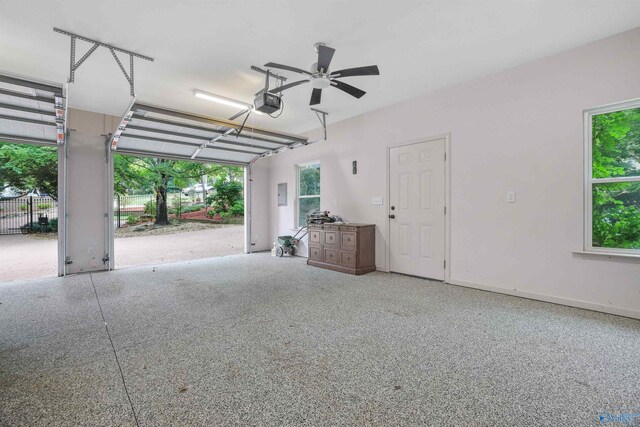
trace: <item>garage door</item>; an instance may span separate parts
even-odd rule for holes
[[[23,143],[53,146],[58,146],[58,205],[57,209],[58,223],[58,275],[65,275],[66,241],[66,211],[65,178],[64,174],[66,158],[65,154],[66,120],[66,91],[63,85],[44,82],[34,79],[0,73],[0,141],[4,142]]]
[[[55,145],[64,143],[64,132],[65,102],[62,85],[48,84],[4,74],[0,74],[0,139],[6,142],[22,142],[46,145]]]
[[[246,126],[242,123],[223,119],[201,116],[134,101],[122,119],[118,128],[111,138],[111,149],[128,154],[210,162],[219,164],[248,165],[257,159],[288,149],[299,147],[307,144],[307,138],[251,126]]]

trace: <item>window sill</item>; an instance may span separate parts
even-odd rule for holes
[[[640,262],[640,254],[618,253],[607,252],[587,251],[573,251],[574,256],[575,255],[587,257],[601,258],[605,258],[617,260],[623,260],[635,262]]]

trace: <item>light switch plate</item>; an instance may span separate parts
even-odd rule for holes
[[[372,205],[382,205],[383,203],[383,197],[372,197],[371,202]]]
[[[506,201],[509,203],[515,203],[516,201],[516,192],[514,191],[508,191],[506,195]]]

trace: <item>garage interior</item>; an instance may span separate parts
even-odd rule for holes
[[[170,425],[453,425],[637,425],[640,421],[640,187],[640,4],[633,1],[537,2],[407,2],[402,7],[360,1],[311,5],[300,2],[221,4],[140,2],[123,7],[117,2],[52,4],[40,1],[0,3],[0,142],[58,147],[57,277],[0,282],[0,426],[66,425],[143,426]],[[244,254],[116,269],[113,157],[118,154],[243,167]],[[9,253],[0,238],[0,271],[8,268]]]

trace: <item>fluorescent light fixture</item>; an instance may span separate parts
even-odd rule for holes
[[[223,96],[210,93],[196,89],[193,92],[196,97],[229,106],[244,110],[247,109],[252,109],[254,108],[252,104],[248,104],[243,102],[231,99]]]

